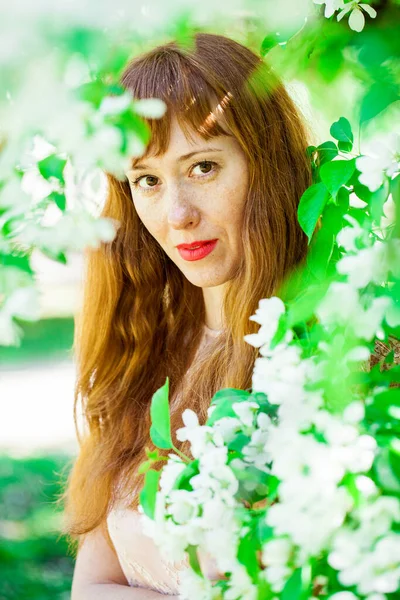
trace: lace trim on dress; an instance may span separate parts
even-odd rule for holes
[[[172,562],[163,558],[152,540],[142,533],[141,514],[137,511],[125,508],[114,508],[107,518],[110,536],[117,552],[121,567],[130,586],[151,589],[162,594],[173,595],[178,593],[180,581],[179,572],[190,566],[187,559],[177,562]],[[129,544],[130,533],[135,534],[137,544],[136,548]]]

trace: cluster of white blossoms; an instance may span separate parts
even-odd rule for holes
[[[397,497],[389,496],[377,496],[377,490],[372,495],[363,500],[361,506],[351,514],[351,520],[335,534],[328,558],[329,564],[338,571],[338,580],[345,587],[357,586],[358,594],[367,596],[369,600],[384,600],[383,594],[396,592],[399,588],[400,576],[400,534],[391,531],[393,523],[400,523],[400,502]],[[373,481],[369,480],[370,485],[374,486]]]
[[[186,409],[183,414],[184,427],[177,430],[177,438],[181,441],[189,440],[193,457],[198,460],[198,473],[191,477],[190,482],[191,489],[174,489],[177,477],[185,470],[185,463],[173,453],[169,455],[169,460],[163,470],[160,479],[160,491],[157,495],[154,521],[143,515],[145,531],[155,540],[166,558],[178,561],[185,557],[185,549],[190,545],[198,547],[200,555],[207,555],[213,559],[218,572],[232,572],[234,575],[228,584],[229,588],[224,597],[230,600],[234,600],[239,597],[249,600],[256,600],[257,591],[245,569],[237,559],[238,544],[243,533],[243,526],[236,510],[242,506],[235,497],[239,487],[239,482],[232,467],[228,463],[228,449],[225,444],[231,439],[234,432],[242,431],[249,435],[255,432],[257,427],[255,413],[259,406],[252,402],[242,402],[232,405],[237,417],[227,417],[217,421],[213,427],[199,424],[197,416],[192,410]],[[210,582],[189,571],[182,573],[180,593],[182,598],[213,598],[215,593]],[[212,414],[214,406],[207,413]]]
[[[177,431],[178,440],[190,442],[192,455],[198,464],[188,486],[181,490],[175,482],[187,465],[173,453],[161,475],[161,489],[156,498],[155,521],[148,519],[148,530],[168,558],[183,559],[188,545],[194,546],[212,556],[220,572],[230,574],[222,598],[254,600],[257,596],[257,587],[237,557],[240,540],[248,530],[238,492],[243,489],[268,498],[268,487],[259,476],[249,477],[250,469],[278,481],[278,500],[265,509],[265,524],[274,532],[261,547],[261,576],[278,597],[295,571],[325,552],[330,566],[338,570],[338,581],[344,587],[355,587],[359,596],[352,592],[342,592],[349,597],[383,600],[400,586],[400,536],[391,526],[400,520],[400,501],[395,497],[383,496],[368,475],[378,453],[377,441],[365,430],[365,403],[355,397],[339,414],[330,413],[325,405],[324,364],[330,350],[330,335],[335,326],[353,328],[357,345],[345,356],[348,361],[365,359],[370,352],[365,343],[381,332],[383,318],[390,324],[400,324],[400,316],[390,297],[386,296],[362,303],[363,288],[372,283],[379,287],[390,271],[400,277],[400,247],[397,239],[383,244],[370,238],[354,219],[347,217],[352,226],[342,230],[338,236],[338,244],[347,251],[337,265],[337,271],[348,280],[333,283],[316,312],[327,335],[319,342],[317,355],[307,359],[290,329],[273,348],[272,343],[286,309],[282,300],[276,297],[261,300],[253,320],[260,324],[259,332],[244,337],[246,342],[259,349],[260,356],[255,361],[251,397],[232,403],[230,414],[209,420],[218,406],[212,405],[208,410],[209,423],[201,427],[195,413],[188,409],[183,412],[184,427]],[[181,598],[218,598],[217,590],[210,581],[189,570],[182,578]],[[229,457],[228,446],[240,433],[247,441],[233,457]],[[337,600],[347,600],[340,592],[331,596]],[[269,406],[262,403],[266,396]]]
[[[365,154],[356,158],[356,167],[360,172],[359,181],[373,192],[377,190],[382,184],[385,176],[391,179],[400,171],[400,133],[397,131],[393,131],[388,134],[380,135],[375,136],[364,145],[365,150]]]
[[[382,339],[384,335],[380,325],[384,318],[390,327],[397,327],[400,323],[400,311],[399,307],[390,296],[382,295],[376,298],[362,292],[371,283],[379,286],[387,280],[389,270],[396,278],[400,278],[400,239],[394,238],[389,241],[382,242],[378,239],[370,240],[367,236],[366,232],[352,216],[346,214],[345,219],[353,226],[342,228],[337,237],[338,245],[345,249],[346,253],[338,262],[336,266],[338,273],[346,277],[346,282],[335,282],[331,284],[325,297],[316,310],[316,314],[326,328],[340,324],[345,325],[351,329],[356,337],[362,340],[371,341],[375,336]]]
[[[376,442],[372,436],[360,434],[358,424],[364,416],[363,403],[354,402],[347,407],[340,419],[322,408],[323,400],[321,391],[309,391],[306,387],[307,382],[315,381],[318,371],[312,359],[302,359],[300,348],[294,345],[290,335],[273,349],[267,347],[277,328],[277,319],[285,309],[283,302],[277,298],[263,300],[254,318],[262,325],[258,334],[244,337],[247,341],[260,348],[261,357],[256,360],[253,379],[253,390],[267,394],[269,402],[278,404],[278,424],[269,424],[262,452],[272,462],[271,473],[280,480],[278,502],[269,507],[265,520],[274,530],[274,537],[264,545],[263,560],[267,566],[264,573],[273,591],[280,593],[293,569],[293,565],[299,566],[328,547],[333,535],[344,523],[347,516],[354,507],[354,500],[345,486],[339,485],[346,473],[363,474],[370,469],[375,456]],[[323,435],[324,441],[319,441],[313,433],[304,433],[313,425],[315,431]],[[260,334],[261,330],[266,333],[264,338]],[[292,567],[287,566],[290,558]]]
[[[325,9],[324,16],[329,19],[336,11],[340,11],[337,15],[337,21],[339,21],[347,14],[349,14],[349,27],[356,32],[362,31],[365,25],[365,21],[364,12],[374,19],[377,15],[376,10],[371,6],[369,4],[363,3],[359,0],[353,0],[347,3],[342,0],[313,0],[315,4],[325,4]]]

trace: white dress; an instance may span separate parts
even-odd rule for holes
[[[135,587],[149,588],[162,594],[173,595],[178,595],[179,575],[183,570],[188,568],[188,563],[186,559],[178,563],[168,562],[162,557],[158,548],[150,537],[144,533],[141,521],[142,517],[141,513],[133,509],[125,507],[121,504],[113,507],[107,518],[107,524],[110,537],[113,543],[122,569],[130,586]],[[221,331],[213,330],[204,325],[204,335],[198,351],[204,347],[208,339],[218,336]]]

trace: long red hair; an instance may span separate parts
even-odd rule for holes
[[[171,117],[174,113],[187,135],[194,129],[207,140],[224,132],[217,117],[222,114],[247,157],[250,177],[242,227],[243,257],[236,274],[229,284],[224,301],[226,330],[215,339],[185,385],[183,394],[175,395],[200,341],[205,312],[202,290],[189,282],[145,228],[135,211],[128,181],[120,181],[108,173],[109,190],[101,216],[115,218],[120,224],[114,240],[86,252],[85,283],[82,311],[76,316],[74,348],[77,367],[75,399],[75,422],[80,448],[61,498],[65,511],[65,531],[72,545],[97,526],[104,527],[118,479],[127,493],[138,489],[143,480],[137,473],[138,466],[145,458],[145,447],[151,447],[149,435],[149,408],[152,395],[169,378],[173,432],[182,425],[181,414],[188,406],[197,412],[201,422],[205,421],[210,400],[217,390],[226,387],[250,389],[254,363],[258,351],[243,340],[243,335],[258,331],[258,325],[248,319],[256,310],[260,299],[274,295],[285,277],[303,262],[307,253],[307,238],[298,223],[297,210],[300,197],[312,181],[310,162],[306,155],[309,133],[306,123],[282,83],[272,69],[251,50],[229,38],[208,33],[196,33],[192,47],[181,48],[173,41],[134,58],[124,69],[120,81],[135,99],[157,97],[166,103],[168,112],[160,119],[146,119],[152,133],[147,151],[158,156],[168,148]],[[82,434],[78,431],[76,410],[80,400],[85,426]],[[176,446],[188,454],[187,446],[174,439]],[[134,493],[131,506],[137,506],[138,494]],[[218,98],[217,111],[212,98]]]

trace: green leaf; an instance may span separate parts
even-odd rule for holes
[[[393,235],[400,238],[400,175],[398,175],[390,181],[390,189],[395,207],[395,222]]]
[[[302,588],[302,570],[303,569],[299,568],[294,571],[292,575],[286,583],[282,591],[280,596],[281,600],[299,600],[301,596]]]
[[[182,489],[190,491],[194,489],[193,488],[190,482],[191,478],[199,473],[199,460],[197,459],[186,466],[178,475],[174,484],[173,489]]]
[[[238,553],[237,557],[239,562],[245,567],[254,584],[257,584],[258,575],[260,568],[258,564],[257,553],[257,538],[253,529],[252,529],[239,541]]]
[[[55,251],[49,248],[41,247],[40,249],[42,253],[52,260],[53,260],[62,264],[67,264],[67,259],[65,253],[61,252],[53,252]]]
[[[232,407],[233,403],[244,401],[249,399],[250,395],[250,392],[233,388],[227,388],[218,391],[211,400],[211,406],[216,406],[211,415],[207,421],[207,425],[211,426],[218,420],[223,417],[237,417],[237,416]]]
[[[78,99],[90,103],[97,109],[99,108],[103,98],[107,95],[108,91],[107,87],[100,79],[96,79],[96,80],[85,83],[75,90],[75,93]]]
[[[55,203],[60,210],[65,211],[66,207],[66,199],[65,194],[61,194],[57,192],[53,191],[48,197],[50,199],[55,202]]]
[[[244,446],[245,446],[249,443],[251,438],[240,432],[228,443],[228,449],[232,451],[241,452]]]
[[[308,237],[310,241],[319,218],[329,198],[329,193],[326,187],[323,183],[317,183],[310,186],[301,196],[298,208],[298,220],[301,227]]]
[[[381,448],[379,453],[375,459],[373,467],[379,485],[387,492],[398,494],[400,493],[400,481],[398,476],[393,470],[391,462],[390,450],[387,448]]]
[[[371,119],[387,108],[388,105],[399,100],[400,98],[397,85],[380,81],[373,84],[362,100],[360,112],[360,122],[362,123]]]
[[[217,391],[214,395],[211,400],[211,405],[217,405],[221,402],[226,399],[230,399],[234,401],[247,400],[250,394],[248,391],[234,388],[225,388]]]
[[[338,143],[338,147],[340,151],[350,153],[353,147],[353,145],[349,142],[343,142],[339,141]]]
[[[318,147],[311,145],[306,148],[306,157],[310,159],[313,155],[317,149],[317,148]]]
[[[263,508],[260,512],[260,515],[255,516],[256,522],[256,532],[258,540],[258,547],[260,547],[273,537],[274,533],[274,529],[266,523],[265,515],[265,511]]]
[[[374,398],[373,405],[378,406],[382,410],[388,411],[391,406],[400,407],[400,388],[390,388],[375,395]]]
[[[383,184],[375,191],[371,194],[368,202],[371,216],[378,225],[384,215],[383,207],[388,197],[389,193],[389,185],[386,179]]]
[[[257,600],[265,600],[268,598],[272,598],[276,596],[276,594],[272,592],[270,585],[266,580],[262,572],[260,572],[257,588]]]
[[[351,149],[354,139],[350,123],[345,117],[340,117],[339,120],[333,123],[330,128],[330,133],[332,137],[336,139],[340,142],[344,142],[349,144]]]
[[[335,198],[341,186],[346,184],[353,174],[355,169],[355,158],[350,160],[337,160],[326,163],[321,167],[320,172],[321,181],[325,184],[325,186],[331,195]]]
[[[332,160],[338,155],[338,149],[335,143],[331,141],[326,141],[318,146],[317,151],[318,149],[319,165],[320,167],[323,164]]]
[[[149,460],[142,462],[139,466],[137,471],[139,474],[143,474],[147,472],[151,467],[154,462],[155,461]]]
[[[146,454],[148,458],[149,459],[141,463],[138,469],[138,473],[142,474],[147,472],[155,462],[162,461],[166,461],[169,459],[168,458],[160,455],[157,449],[153,451],[150,451],[150,450],[146,448]]]
[[[2,267],[7,266],[13,266],[32,275],[34,271],[32,269],[30,265],[30,257],[26,255],[19,255],[5,254],[0,252],[0,264]]]
[[[156,500],[156,496],[158,489],[158,485],[161,474],[161,472],[152,469],[146,472],[144,486],[139,496],[140,500],[140,503],[142,506],[145,514],[152,519],[154,519]]]
[[[262,41],[260,49],[260,55],[263,57],[273,48],[278,45],[281,41],[281,40],[276,33],[272,33],[272,34],[267,35]]]
[[[50,177],[54,177],[63,183],[64,181],[63,171],[67,161],[66,159],[59,158],[57,155],[53,154],[43,159],[37,163],[38,168],[40,173],[47,181]]]
[[[163,449],[168,449],[173,448],[173,444],[171,436],[169,404],[169,378],[167,377],[164,385],[156,391],[152,398],[150,412],[152,424],[150,430],[150,437],[156,447]]]
[[[323,282],[327,275],[328,266],[331,259],[337,234],[340,231],[344,224],[343,218],[348,209],[349,203],[349,191],[343,187],[338,191],[337,204],[327,204],[322,215],[322,226],[313,237],[307,259],[307,263],[308,267],[318,281]]]
[[[189,559],[189,563],[194,572],[199,576],[203,578],[204,578],[200,565],[197,552],[197,547],[192,545],[189,545],[186,549]]]
[[[330,281],[324,280],[320,283],[309,286],[302,291],[297,297],[292,304],[288,305],[288,316],[289,326],[292,327],[297,324],[306,321],[311,318],[314,313],[316,308],[324,296]]]
[[[397,438],[393,438],[391,443],[389,447],[389,463],[393,473],[400,483],[400,440]]]

